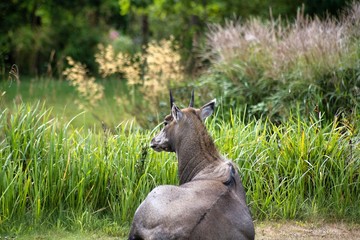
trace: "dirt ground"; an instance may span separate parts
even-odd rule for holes
[[[327,223],[320,221],[309,222],[289,221],[272,221],[265,222],[261,222],[255,223],[256,234],[255,239],[258,240],[301,240],[325,240],[360,240],[360,224],[337,222],[331,223]],[[112,234],[101,232],[69,232],[57,229],[53,230],[49,229],[48,231],[34,232],[22,236],[10,237],[2,237],[0,234],[0,239],[31,240],[79,240],[77,239],[86,240],[126,240],[129,229],[121,229],[121,232]]]
[[[293,239],[300,240],[300,239],[313,240],[323,239],[330,240],[360,240],[360,224],[338,223],[330,223],[316,222],[314,223],[290,221],[291,222],[262,222],[255,224],[256,234],[255,239],[260,240],[290,239],[293,240]]]

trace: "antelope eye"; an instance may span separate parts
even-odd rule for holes
[[[170,115],[165,117],[163,122],[164,126],[166,126],[172,122],[172,118]]]

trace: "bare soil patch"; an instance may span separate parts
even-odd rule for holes
[[[291,240],[295,239],[300,240],[300,239],[313,240],[323,239],[332,240],[346,240],[360,240],[360,224],[339,222],[333,223],[315,222],[311,223],[307,222],[289,221],[283,221],[279,222],[260,222],[257,224],[255,224],[256,234],[256,239],[259,240],[291,239]]]
[[[255,223],[256,234],[255,239],[258,240],[314,240],[360,240],[360,223],[354,224],[356,223],[335,222],[331,223],[320,221],[312,222],[290,221],[263,221]],[[51,240],[55,239],[60,240],[127,240],[129,229],[123,227],[119,232],[107,233],[101,231],[95,232],[69,232],[57,229],[50,229],[46,231],[27,233],[29,234],[18,236],[0,236],[0,239],[31,240]]]

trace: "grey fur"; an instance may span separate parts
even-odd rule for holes
[[[176,152],[178,158],[180,186],[167,185],[159,186],[152,190],[136,211],[131,228],[129,239],[144,239],[149,240],[158,239],[254,239],[254,227],[250,212],[246,203],[244,189],[234,163],[221,156],[217,150],[202,121],[213,112],[215,101],[211,101],[199,109],[190,107],[180,110],[173,104],[171,114],[165,118],[165,126],[157,136],[152,139],[151,146],[155,151],[163,151]]]

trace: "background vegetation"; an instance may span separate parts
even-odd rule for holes
[[[238,164],[247,193],[248,201],[255,221],[279,219],[315,220],[319,219],[358,222],[360,195],[360,124],[360,3],[340,1],[307,1],[256,1],[249,2],[215,1],[84,1],[80,3],[30,0],[1,3],[0,68],[0,195],[0,236],[19,236],[28,231],[56,228],[60,231],[101,231],[111,236],[125,236],[136,208],[151,189],[160,184],[177,184],[177,168],[175,156],[167,153],[157,154],[148,149],[148,145],[164,116],[169,112],[167,89],[172,88],[178,105],[188,102],[190,90],[195,89],[197,106],[207,99],[218,98],[218,113],[206,124],[221,152]]]
[[[1,233],[16,235],[25,231],[53,227],[70,230],[92,230],[101,229],[109,234],[125,234],[120,230],[129,224],[137,207],[151,189],[160,184],[177,184],[177,166],[174,153],[156,153],[148,149],[148,144],[154,132],[140,131],[130,123],[123,123],[111,132],[106,129],[99,133],[83,129],[72,129],[69,123],[64,124],[51,117],[51,112],[38,104],[34,106],[20,104],[14,111],[4,110],[0,116],[0,136],[2,140],[0,146],[1,172],[0,187]],[[326,123],[316,115],[307,117],[293,116],[284,124],[277,126],[265,120],[258,120],[245,124],[242,120],[243,116],[241,112],[230,113],[230,122],[225,122],[216,117],[208,123],[208,127],[221,151],[238,164],[247,194],[248,202],[255,220],[274,219],[309,219],[320,218],[358,221],[360,215],[359,202],[360,192],[359,131],[354,125],[348,124],[342,126],[341,122]]]
[[[274,17],[281,15],[291,20],[296,16],[296,9],[305,3],[305,14],[324,16],[326,12],[336,15],[346,4],[346,0],[319,1],[303,0],[290,1],[286,0],[268,1],[221,1],[217,0],[205,1],[186,1],[114,0],[97,1],[93,0],[83,0],[78,2],[53,0],[49,1],[35,0],[11,0],[0,3],[0,71],[2,77],[6,76],[12,64],[16,63],[24,75],[50,76],[61,77],[66,57],[71,56],[77,61],[84,63],[93,71],[96,67],[93,57],[96,51],[98,43],[112,43],[120,48],[130,51],[138,49],[150,40],[159,40],[173,35],[181,44],[182,52],[186,57],[185,61],[188,67],[192,66],[190,59],[193,51],[193,45],[198,46],[202,41],[204,31],[209,23],[218,23],[235,15],[244,19],[254,16],[269,19],[269,7]]]

